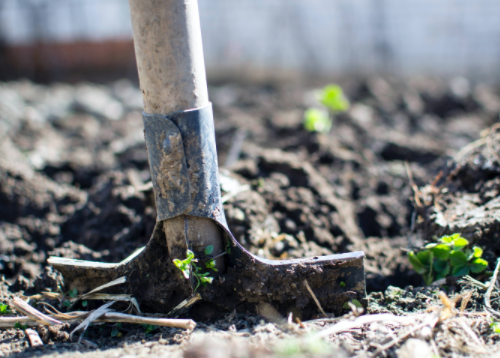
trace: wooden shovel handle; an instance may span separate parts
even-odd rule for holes
[[[203,107],[209,104],[197,0],[129,0],[130,6],[135,48],[141,91],[143,95],[145,113],[165,115],[177,111]],[[187,247],[191,249],[198,255],[202,254],[207,246],[213,245],[213,256],[220,254],[223,250],[221,230],[217,224],[208,218],[183,215],[162,222],[171,259],[177,258],[181,259],[185,258]],[[222,273],[225,269],[224,258],[218,258],[215,267]]]
[[[129,0],[132,22],[135,50],[141,90],[143,95],[144,105],[144,111],[149,114],[160,114],[164,115],[175,111],[203,107],[209,104],[200,25],[197,0]]]

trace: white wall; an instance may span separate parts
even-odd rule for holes
[[[500,8],[500,0],[199,0],[206,64],[209,71],[220,72],[250,70],[305,72],[331,75],[378,72],[402,75],[427,74],[450,76],[459,74],[473,77],[500,78]],[[131,38],[131,30],[127,0],[0,0],[0,29],[4,39],[11,44],[28,43],[37,37],[49,41],[96,40]],[[37,4],[37,11],[26,4]]]

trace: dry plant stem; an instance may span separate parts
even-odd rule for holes
[[[432,329],[438,321],[440,317],[435,317],[432,321],[428,322],[425,322],[414,327],[407,332],[399,336],[388,343],[378,348],[373,354],[373,356],[375,356],[397,344],[404,339],[408,337],[412,334],[429,325]]]
[[[310,287],[307,280],[304,280],[304,284],[307,289],[311,295],[317,306],[324,316],[327,318],[328,316],[323,309],[319,301],[314,293]]]
[[[131,323],[153,325],[159,326],[180,328],[190,330],[194,330],[196,324],[193,320],[189,319],[175,319],[161,318],[143,317],[120,313],[114,312],[108,312],[103,316],[103,321],[108,322],[112,322]]]
[[[405,325],[409,325],[415,322],[415,319],[423,318],[427,315],[406,316],[408,317],[397,316],[392,314],[387,314],[383,314],[369,315],[359,317],[354,320],[350,321],[342,321],[316,333],[312,338],[321,338],[325,337],[341,332],[364,326],[365,325],[377,322],[385,322],[388,324]]]
[[[43,346],[43,343],[38,333],[35,331],[31,329],[26,329],[25,332],[27,336],[30,343],[30,346],[33,347]]]
[[[27,303],[23,300],[18,297],[14,297],[11,303],[16,310],[25,314],[33,320],[47,326],[58,325],[63,323],[59,321],[44,314],[32,307]]]
[[[471,289],[463,298],[460,307],[460,312],[463,314],[472,296],[473,292]]]
[[[191,330],[195,328],[196,324],[193,320],[187,319],[178,319],[156,318],[137,316],[113,312],[107,312],[92,322],[100,322],[117,323],[121,322],[125,323],[148,324],[160,326],[180,328]],[[26,316],[18,316],[16,317],[0,317],[0,328],[14,328],[17,322],[31,327],[34,326],[44,325]],[[83,321],[89,316],[89,312],[78,311],[67,314],[58,315],[54,314],[50,315],[51,318],[56,318],[63,322]]]
[[[492,277],[487,291],[485,295],[484,303],[487,308],[492,309],[491,306],[491,302],[490,300],[492,291],[493,291],[497,278],[500,266],[500,259],[497,259],[497,261],[493,276]]]
[[[81,329],[83,330],[81,335],[79,339],[79,343],[80,342],[86,329],[87,329],[89,325],[100,317],[105,313],[111,310],[110,306],[114,304],[117,301],[114,301],[107,303],[95,310],[90,312],[88,316],[84,319],[82,323],[75,328],[70,334],[70,338],[72,338],[73,334],[79,330]]]
[[[462,328],[469,336],[479,347],[478,348],[483,352],[485,352],[485,349],[483,341],[482,343],[481,341],[475,333],[463,319],[459,319],[459,323]]]

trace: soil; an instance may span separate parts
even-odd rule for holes
[[[423,311],[440,302],[436,289],[419,288],[424,282],[409,266],[405,250],[421,245],[433,236],[459,231],[485,248],[485,257],[493,267],[500,250],[497,238],[499,217],[495,210],[500,186],[499,139],[495,127],[482,137],[481,132],[498,122],[500,95],[496,88],[456,79],[449,82],[426,78],[403,80],[374,77],[341,83],[352,105],[348,112],[336,115],[329,134],[310,133],[302,128],[303,110],[315,104],[314,87],[285,84],[254,85],[218,84],[211,87],[223,195],[229,195],[224,207],[230,229],[239,242],[251,252],[268,260],[364,251],[369,313],[392,312],[401,315]],[[64,280],[45,263],[49,255],[117,263],[148,242],[155,224],[156,213],[142,128],[142,96],[136,85],[124,80],[105,85],[84,83],[39,85],[25,81],[0,83],[0,253],[2,299],[21,294],[32,295],[48,288],[56,292]],[[336,336],[332,341],[309,344],[295,330],[268,316],[235,312],[201,323],[193,333],[163,327],[147,334],[144,328],[126,324],[119,328],[122,337],[110,336],[116,326],[106,324],[89,327],[83,346],[71,341],[69,334],[74,326],[37,329],[45,345],[41,348],[30,348],[25,334],[21,329],[0,330],[0,352],[22,356],[51,355],[73,356],[76,351],[92,356],[258,357],[287,355],[304,356],[361,356],[375,350],[365,342],[370,332]],[[435,337],[440,354],[470,354],[465,349],[447,347],[446,338]],[[467,308],[481,311],[484,290],[476,289]],[[487,334],[486,344],[494,345],[497,340],[488,325],[475,327],[476,334]],[[450,296],[463,291],[464,283],[449,282],[445,289]],[[417,204],[408,173],[420,190]],[[399,355],[397,345],[381,355]],[[388,335],[380,331],[372,337],[375,341]],[[324,322],[309,324],[313,327],[329,326]],[[392,287],[404,288],[397,295]],[[157,313],[146,306],[145,311]]]

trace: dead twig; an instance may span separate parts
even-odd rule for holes
[[[83,295],[77,297],[76,299],[69,308],[70,311],[76,304],[78,302],[87,298],[93,294],[101,290],[117,285],[121,284],[126,283],[128,277],[124,276],[102,285],[94,289]]]
[[[303,282],[307,290],[308,290],[316,304],[319,310],[321,311],[325,318],[328,318],[328,316],[323,309],[319,301],[314,293],[310,287],[307,280],[305,279]]]
[[[379,347],[373,354],[373,356],[375,356],[397,344],[412,334],[422,329],[427,326],[431,327],[431,329],[434,327],[439,320],[439,317],[435,316],[432,319],[415,326],[407,332],[399,336],[392,340],[388,343],[384,345]]]
[[[35,330],[31,329],[27,329],[26,328],[25,333],[27,336],[30,343],[31,347],[34,347],[43,346],[43,343],[39,335]]]
[[[485,295],[484,302],[485,305],[488,309],[493,310],[491,307],[491,294],[495,285],[500,267],[500,257],[497,261],[495,269],[492,277],[490,281],[489,286]]]
[[[11,302],[11,304],[18,312],[22,312],[33,320],[43,325],[49,326],[62,324],[63,323],[42,313],[31,306],[19,297],[14,297]]]
[[[473,292],[472,290],[471,290],[467,292],[467,293],[463,298],[460,307],[460,311],[462,314],[465,310],[472,296]]]
[[[377,314],[375,315],[371,315],[361,316],[351,321],[345,320],[337,323],[327,328],[322,330],[315,334],[312,338],[314,339],[327,337],[334,334],[345,331],[364,326],[365,325],[377,322],[383,322],[387,324],[400,325],[409,325],[415,322],[415,319],[422,318],[427,315],[405,316],[398,316],[391,314]]]
[[[170,327],[181,328],[189,330],[194,330],[196,324],[193,320],[189,319],[176,319],[162,318],[144,317],[115,312],[106,312],[100,320],[105,322],[126,323],[130,323],[152,325]]]
[[[70,334],[70,338],[72,339],[73,334],[78,331],[78,330],[83,329],[83,331],[79,339],[78,344],[81,340],[85,331],[90,324],[91,323],[103,315],[107,312],[111,310],[109,307],[115,303],[117,301],[113,301],[107,303],[95,310],[91,312],[90,313],[81,324],[77,326]]]

